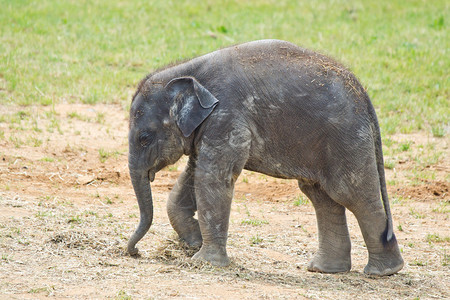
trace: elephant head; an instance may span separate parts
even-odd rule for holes
[[[137,254],[138,250],[135,245],[147,232],[151,225],[153,217],[153,205],[150,184],[155,178],[155,173],[166,166],[174,163],[184,154],[189,154],[192,141],[193,133],[212,112],[219,101],[193,77],[181,77],[170,80],[166,85],[159,83],[152,83],[151,78],[141,85],[133,98],[130,110],[129,143],[129,168],[132,184],[138,201],[140,212],[140,223],[128,243],[128,252],[132,255]]]

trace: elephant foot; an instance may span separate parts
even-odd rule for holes
[[[351,267],[351,260],[350,256],[343,258],[333,258],[329,256],[325,255],[317,255],[308,263],[307,270],[312,272],[331,273],[335,273],[346,272],[350,271]]]
[[[200,248],[202,245],[202,237],[200,231],[192,233],[190,233],[192,234],[180,236],[180,239],[190,248]]]
[[[202,245],[202,241],[203,241],[199,225],[197,220],[191,217],[187,218],[175,217],[180,215],[175,214],[171,211],[169,215],[171,218],[171,222],[174,229],[178,235],[181,241],[185,243],[189,248],[200,248]]]
[[[192,258],[194,260],[204,261],[209,263],[213,265],[214,266],[224,267],[229,265],[230,264],[230,260],[227,255],[225,246],[207,246],[203,245],[201,248]]]
[[[402,269],[404,265],[404,262],[399,250],[397,242],[394,238],[390,243],[379,248],[369,248],[369,259],[368,263],[364,269],[364,273],[368,275],[379,276],[387,276],[396,273]]]
[[[396,273],[402,269],[404,265],[404,261],[400,255],[392,257],[393,256],[389,257],[385,255],[378,257],[374,258],[373,255],[369,255],[369,261],[364,269],[364,273],[368,275],[377,276],[386,276],[391,275]]]

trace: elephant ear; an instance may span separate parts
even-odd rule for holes
[[[172,108],[174,112],[177,124],[185,137],[190,136],[195,129],[210,115],[219,101],[204,87],[193,77],[180,77],[172,80],[166,85],[166,89],[170,98],[173,102]]]

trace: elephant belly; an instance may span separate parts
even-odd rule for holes
[[[253,155],[251,154],[247,162],[244,167],[244,169],[261,173],[270,176],[278,178],[287,179],[293,179],[305,181],[317,181],[318,179],[317,175],[315,174],[317,170],[306,165],[301,159],[297,159],[294,157],[275,157],[272,155]]]

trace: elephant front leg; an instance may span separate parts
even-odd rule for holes
[[[251,144],[251,132],[241,125],[246,123],[235,119],[233,122],[225,126],[219,125],[217,131],[211,131],[205,135],[199,147],[199,151],[195,171],[195,192],[196,198],[198,219],[203,242],[201,249],[193,257],[193,259],[206,261],[217,266],[226,266],[230,264],[226,247],[232,198],[234,191],[234,185],[237,178],[241,172],[249,156],[249,151]],[[237,126],[230,129],[228,126]]]
[[[319,237],[319,249],[313,258],[309,263],[307,267],[309,271],[327,273],[348,272],[351,268],[351,244],[345,214],[345,207],[335,202],[318,186],[306,185],[304,186],[300,185],[301,190],[307,195],[314,205],[318,225]]]
[[[193,257],[193,259],[206,261],[216,266],[226,266],[230,264],[230,260],[227,254],[226,247],[228,232],[230,213],[235,178],[219,180],[216,174],[198,172],[196,179],[196,191],[198,210],[198,217],[203,243],[201,249]]]
[[[196,248],[200,247],[202,244],[202,238],[198,221],[193,217],[197,209],[195,195],[194,181],[195,163],[192,158],[190,159],[186,168],[177,180],[169,196],[169,199],[167,203],[167,210],[169,219],[172,226],[179,236],[189,247]]]

